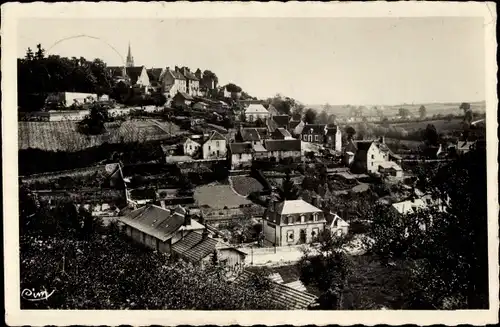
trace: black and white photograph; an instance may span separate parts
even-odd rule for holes
[[[400,323],[426,324],[426,317],[433,323],[498,323],[498,198],[496,60],[496,7],[494,3],[429,3],[425,2],[341,4],[301,3],[238,4],[220,3],[148,4],[12,4],[2,7],[2,115],[4,215],[7,321],[11,324],[165,324],[302,324],[341,323],[335,315],[350,323],[393,323],[392,313]],[[478,316],[467,318],[467,310]]]

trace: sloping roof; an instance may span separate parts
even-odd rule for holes
[[[392,161],[383,161],[379,163],[379,167],[380,166],[385,169],[393,169],[397,171],[402,171],[402,168],[396,163]]]
[[[260,135],[257,130],[256,128],[241,128],[240,131],[241,138],[244,142],[251,141],[260,141],[261,139]]]
[[[279,283],[280,283],[280,284],[284,282],[283,278],[282,277],[279,273],[273,273],[268,276],[268,278],[274,282]]]
[[[265,148],[269,151],[301,151],[301,140],[291,139],[292,140],[288,140],[284,139],[286,140],[266,140],[265,143]]]
[[[477,142],[473,141],[459,141],[457,147],[458,150],[468,150]]]
[[[175,79],[182,80],[186,80],[186,78],[181,74],[183,73],[174,70],[168,69],[167,72],[171,74],[171,76]]]
[[[153,81],[158,82],[162,74],[163,70],[162,68],[150,68],[152,69],[147,69],[147,73],[150,80],[151,81]]]
[[[305,125],[302,130],[302,134],[324,134],[326,125],[324,124],[305,124]]]
[[[252,103],[246,108],[245,113],[247,114],[252,113],[265,114],[269,114],[268,110],[261,104],[254,104]]]
[[[269,113],[273,115],[280,115],[279,111],[271,104],[270,104],[267,110],[268,110]]]
[[[126,67],[126,73],[127,75],[130,79],[132,83],[136,83],[141,74],[143,69],[144,69],[144,66],[139,66],[141,67]]]
[[[273,118],[272,119],[278,126],[279,127],[287,127],[290,121],[290,119],[291,117],[287,115],[275,115],[271,117]]]
[[[181,228],[185,220],[185,216],[177,213],[171,213],[171,211],[154,205],[147,205],[131,212],[127,215],[119,218],[122,223],[160,240],[163,242],[171,238],[175,232]],[[195,223],[199,225],[200,224],[192,220],[191,219],[191,224]]]
[[[254,144],[253,147],[254,152],[267,152],[267,150],[262,144],[258,143],[256,144]]]
[[[205,143],[210,141],[219,140],[226,140],[226,138],[218,132],[216,131],[212,131],[209,137]]]
[[[307,290],[303,283],[299,280],[285,284],[283,284],[289,287],[292,288],[301,292],[307,292]]]
[[[355,141],[354,144],[357,149],[357,150],[364,151],[368,151],[373,142],[374,141]]]
[[[172,250],[186,259],[194,263],[200,262],[204,258],[213,253],[215,250],[223,248],[226,249],[233,249],[243,254],[244,253],[230,246],[215,239],[208,237],[204,239],[201,233],[197,232],[190,232],[181,240],[177,242],[172,246]]]
[[[291,138],[292,136],[289,131],[283,128],[279,128],[275,131],[277,131],[285,138]]]
[[[252,153],[252,147],[251,143],[245,142],[241,143],[231,143],[229,144],[230,152],[233,154]]]
[[[393,203],[392,206],[395,210],[401,214],[407,214],[414,213],[416,209],[423,209],[427,207],[426,203],[421,199],[416,199],[412,201],[408,200],[396,203]]]
[[[334,135],[336,134],[338,129],[337,126],[327,126],[326,136],[327,134],[327,136]]]
[[[108,66],[107,68],[110,73],[112,76],[113,77],[124,77],[124,67],[122,66]]]
[[[190,100],[190,101],[194,100],[190,95],[184,92],[177,91],[179,92],[175,95],[178,96],[179,96],[179,95],[183,97],[186,100]]]
[[[288,214],[301,213],[305,213],[322,212],[322,210],[308,203],[303,200],[299,199],[300,200],[286,200],[277,204],[276,209],[276,213],[284,215]]]
[[[302,121],[300,120],[290,120],[289,123],[289,128],[293,129],[297,127]]]
[[[195,74],[190,71],[185,71],[183,75],[184,75],[185,78],[190,80],[199,81],[199,80],[195,75]]]
[[[312,304],[316,301],[317,297],[314,295],[304,292],[299,291],[283,284],[273,282],[273,286],[269,292],[268,296],[270,300],[274,302],[278,305],[288,309],[299,310],[305,310]],[[243,271],[234,281],[235,284],[240,285],[244,285],[249,282],[253,274],[248,271]]]

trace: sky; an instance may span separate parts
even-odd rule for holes
[[[19,57],[24,57],[27,47],[35,49],[38,42],[51,54],[102,59],[110,66],[122,65],[130,42],[135,64],[148,68],[182,66],[211,70],[217,74],[220,84],[235,83],[252,96],[267,98],[279,93],[293,98],[306,104],[359,105],[388,105],[406,103],[417,103],[481,101],[485,99],[485,50],[482,18],[449,17],[385,18],[277,18],[139,19],[23,19],[18,24],[17,52]],[[68,36],[73,38],[57,43]]]

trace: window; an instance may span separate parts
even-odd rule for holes
[[[211,146],[209,144],[208,148],[209,152],[211,150]]]
[[[374,159],[374,155],[372,153],[371,158],[372,159]]]
[[[287,230],[287,242],[292,243],[294,240],[294,234],[293,230],[289,230],[288,232]]]
[[[315,135],[315,141],[319,141],[319,136],[317,135]]]
[[[293,224],[293,217],[289,216],[287,216],[286,220],[288,224]]]
[[[306,141],[307,141],[307,135],[303,135],[303,140]]]
[[[313,228],[311,234],[313,238],[318,236],[319,234],[319,228]]]
[[[189,150],[192,150],[192,146],[190,144],[189,146]]]
[[[313,220],[316,221],[318,220],[318,215],[319,214],[315,213],[313,215]]]
[[[300,218],[300,222],[303,223],[305,222],[305,217],[303,214]]]
[[[219,147],[219,141],[216,141],[216,146]]]

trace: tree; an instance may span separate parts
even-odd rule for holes
[[[406,108],[399,108],[398,112],[401,117],[403,118],[407,118],[411,115],[410,111]]]
[[[93,134],[91,135],[101,134],[106,131],[105,124],[109,119],[108,107],[98,103],[93,103],[89,109],[89,115],[86,116],[85,119],[80,122],[80,127],[83,132],[87,134]]]
[[[326,110],[323,110],[317,117],[316,122],[320,124],[327,124],[328,122],[328,114]]]
[[[388,211],[375,211],[373,215],[372,228],[370,234],[374,241],[372,251],[382,256],[402,259],[410,262],[411,284],[408,290],[409,308],[458,309],[479,309],[488,307],[488,267],[486,177],[486,153],[484,149],[478,149],[469,152],[459,159],[440,168],[429,184],[437,206],[411,215],[402,216]]]
[[[291,178],[289,170],[287,170],[285,178],[283,179],[282,186],[282,190],[280,190],[280,197],[282,201],[289,200],[295,200],[299,198],[299,191],[297,187]]]
[[[460,104],[459,109],[464,111],[464,113],[470,110],[471,108],[471,107],[470,103],[469,103],[463,102],[465,103],[461,103],[461,106]]]
[[[424,140],[428,142],[427,143],[434,146],[438,144],[439,136],[435,127],[433,124],[428,124],[424,132]]]
[[[346,239],[341,237],[333,237],[329,229],[325,229],[315,238],[319,242],[318,251],[313,252],[305,252],[298,264],[300,272],[300,280],[306,285],[311,285],[317,287],[322,293],[318,300],[319,308],[323,310],[342,309],[342,304],[343,296],[348,284],[348,278],[351,273],[352,267],[352,263],[342,249],[343,245],[346,243]]]
[[[345,129],[345,133],[347,134],[347,138],[348,140],[352,140],[354,136],[356,133],[355,129],[351,126],[347,126]]]
[[[225,86],[225,87],[227,91],[233,93],[237,93],[242,91],[242,88],[233,83],[230,83]]]
[[[424,119],[426,116],[426,107],[423,105],[421,105],[419,109],[419,114],[421,119]]]
[[[309,108],[305,111],[304,118],[305,123],[310,124],[314,124],[316,121],[317,116],[317,112],[313,109],[311,108]]]

